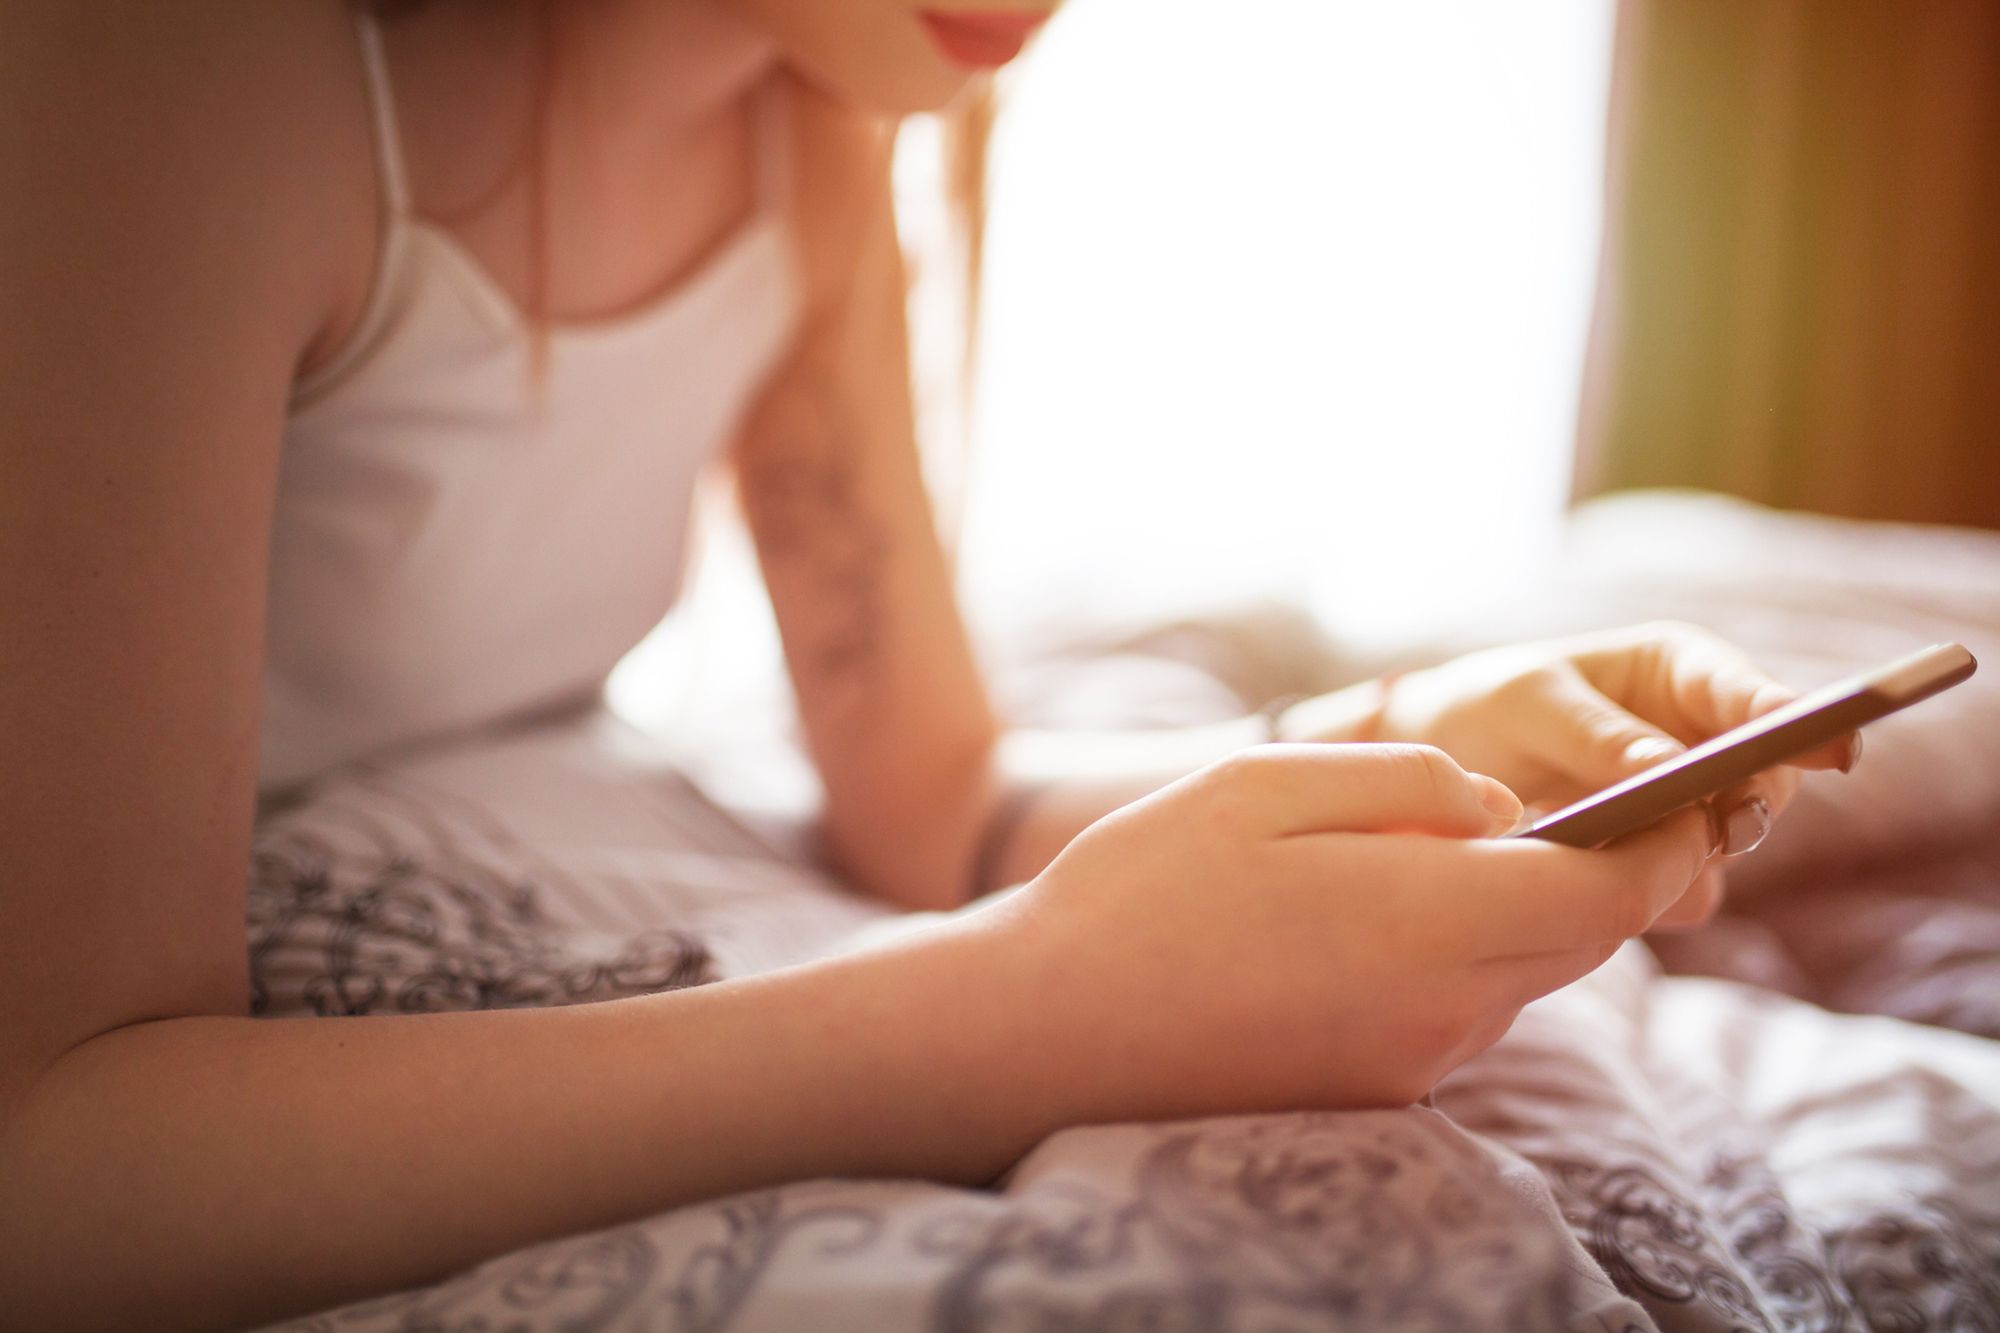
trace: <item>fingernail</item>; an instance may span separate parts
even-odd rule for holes
[[[1863,734],[1858,731],[1850,736],[1845,759],[1841,766],[1841,773],[1846,774],[1852,773],[1860,761],[1863,751]]]
[[[1523,804],[1505,785],[1494,779],[1479,775],[1477,785],[1480,802],[1498,821],[1503,820],[1510,826],[1519,820],[1523,811]]]
[[[1624,758],[1630,763],[1649,766],[1663,762],[1682,753],[1683,747],[1666,740],[1649,737],[1634,741],[1624,750]]]
[[[1768,682],[1755,690],[1751,697],[1751,711],[1753,716],[1759,716],[1794,702],[1800,697],[1797,692],[1776,682]]]
[[[1773,821],[1769,804],[1763,797],[1754,797],[1732,810],[1726,818],[1721,851],[1724,856],[1741,856],[1753,850],[1763,842],[1770,832]]]

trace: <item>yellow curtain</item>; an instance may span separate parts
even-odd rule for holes
[[[1622,0],[1613,75],[1605,249],[1581,418],[1577,494],[1648,485],[1700,485],[1787,507],[1851,515],[2000,527],[2000,0]]]

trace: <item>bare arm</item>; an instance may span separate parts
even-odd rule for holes
[[[234,1326],[436,1277],[511,1246],[753,1184],[830,1172],[991,1175],[1038,1131],[981,1071],[998,1043],[979,1004],[936,1005],[940,967],[966,972],[965,937],[751,983],[572,1011],[330,1021],[251,1021],[245,1015],[244,883],[256,755],[266,538],[287,386],[373,250],[364,140],[350,65],[336,84],[293,51],[350,52],[338,6],[43,2],[8,6],[0,30],[0,650],[0,1326],[41,1328]]]
[[[36,1328],[237,1327],[437,1279],[512,1248],[732,1192],[813,1177],[909,1176],[973,1183],[991,1178],[1058,1123],[1022,1077],[1032,1066],[1004,1055],[1020,1039],[1021,1011],[998,997],[1022,994],[1030,981],[993,971],[1008,951],[983,947],[981,922],[968,922],[892,951],[655,997],[553,1010],[355,1019],[258,1020],[218,1015],[130,1023],[82,1041],[9,1105],[0,1147],[0,1323]]]
[[[746,425],[735,456],[740,493],[779,624],[812,755],[826,783],[824,830],[831,854],[844,870],[884,898],[915,908],[962,903],[969,856],[993,794],[991,765],[999,730],[965,635],[923,483],[912,424],[902,268],[891,209],[888,130],[799,90],[796,125],[801,171],[797,227],[808,304],[801,335]]]
[[[1034,877],[1088,824],[1206,764],[1271,736],[1262,718],[1163,732],[1087,736],[1002,734],[972,654],[925,489],[912,420],[903,273],[891,212],[888,138],[880,128],[802,93],[798,132],[804,142],[801,223],[809,302],[805,331],[747,425],[736,455],[740,491],[781,630],[810,748],[826,785],[824,828],[830,852],[842,869],[881,897],[912,908],[951,907],[982,891]],[[1372,712],[1373,695],[1362,691],[1322,701],[1318,738],[1333,739]]]

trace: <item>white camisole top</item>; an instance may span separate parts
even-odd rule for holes
[[[360,35],[386,216],[378,276],[360,323],[334,360],[296,385],[282,449],[271,554],[260,785],[268,790],[295,784],[342,762],[590,696],[620,658],[663,618],[679,592],[695,475],[725,444],[788,343],[799,312],[799,283],[786,226],[789,168],[781,106],[768,98],[760,134],[757,212],[699,271],[658,300],[626,316],[548,327],[538,377],[531,331],[517,306],[450,234],[413,216],[380,29],[364,15]]]

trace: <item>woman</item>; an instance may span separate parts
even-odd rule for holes
[[[1726,647],[1675,628],[1496,652],[1233,725],[1136,743],[1124,770],[1018,787],[958,619],[913,448],[899,257],[888,207],[888,118],[943,103],[1019,50],[1049,4],[930,11],[918,0],[444,0],[360,12],[339,0],[193,6],[22,0],[0,20],[0,366],[0,830],[0,1285],[8,1322],[34,1327],[238,1325],[426,1280],[525,1242],[778,1181],[837,1174],[986,1181],[1060,1125],[1235,1110],[1404,1104],[1501,1034],[1521,1005],[1590,971],[1630,935],[1707,915],[1722,888],[1716,855],[1753,846],[1793,788],[1783,774],[1595,853],[1493,839],[1523,808],[1601,785],[1790,697]],[[247,1019],[242,874],[255,803],[351,759],[533,712],[589,692],[671,601],[690,477],[726,447],[740,484],[826,796],[825,843],[853,884],[906,908],[952,907],[997,883],[1029,887],[892,946],[749,980],[565,1010],[312,1022]]]

